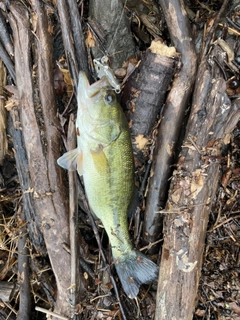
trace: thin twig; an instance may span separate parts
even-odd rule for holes
[[[48,315],[54,316],[56,318],[63,320],[69,320],[69,318],[62,316],[56,313],[40,307],[37,307],[36,305],[35,310],[38,311],[39,311]]]
[[[210,42],[212,41],[213,37],[213,35],[216,29],[223,14],[226,9],[227,5],[229,4],[229,0],[224,0],[223,4],[222,4],[221,8],[218,13],[213,24],[211,28],[208,32],[202,52],[201,56],[201,60],[205,57],[209,49]]]
[[[26,246],[27,238],[26,218],[24,212],[20,212],[18,218],[20,227],[22,226],[20,230],[20,235],[18,243],[18,280],[20,284],[20,299],[19,310],[17,320],[25,320],[30,319],[31,308],[30,285],[29,255],[29,251],[27,245]]]
[[[236,215],[238,216],[231,217],[227,219],[215,226],[211,229],[207,232],[211,232],[216,229],[229,222],[235,219],[240,218],[240,215]]]
[[[80,281],[78,269],[79,254],[78,245],[78,235],[77,231],[78,229],[77,225],[78,211],[77,186],[77,175],[76,171],[68,171],[69,179],[69,215],[70,237],[71,264],[71,278],[70,299],[71,313],[71,317],[74,317],[77,302],[77,298],[79,295]],[[67,140],[68,150],[73,150],[76,146],[76,138],[75,129],[74,116],[72,113],[69,120],[68,135]]]

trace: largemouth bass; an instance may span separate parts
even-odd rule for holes
[[[114,262],[121,283],[126,294],[131,298],[135,298],[139,291],[139,286],[143,283],[149,283],[158,278],[158,266],[141,253],[133,248],[128,231],[127,213],[132,197],[134,189],[134,172],[133,155],[130,135],[128,125],[122,110],[110,85],[105,77],[91,85],[90,85],[84,72],[80,72],[79,76],[78,93],[77,97],[78,103],[78,109],[76,122],[77,142],[77,148],[66,153],[58,159],[58,164],[62,167],[69,170],[77,170],[79,175],[83,177],[87,198],[92,211],[102,222],[110,240]]]

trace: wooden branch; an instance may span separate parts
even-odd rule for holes
[[[6,23],[1,10],[0,11],[0,57],[3,61],[11,76],[15,83],[16,81],[16,79],[14,67],[13,63],[10,57],[11,57],[14,55],[13,50],[13,48],[8,29],[7,28]]]
[[[215,18],[211,28],[210,29],[206,36],[204,40],[204,43],[202,47],[201,58],[201,60],[206,56],[209,49],[210,43],[212,39],[220,21],[220,20],[229,4],[229,2],[228,0],[224,0],[220,10],[219,11]]]
[[[7,27],[5,19],[1,10],[0,11],[0,38],[1,42],[6,50],[9,56],[13,56],[14,55],[12,42],[10,38],[10,34]]]
[[[154,40],[149,48],[146,52],[139,66],[131,76],[125,85],[122,99],[124,104],[129,111],[127,116],[130,123],[130,127],[133,143],[134,152],[141,154],[148,140],[162,108],[165,97],[175,69],[175,62],[174,57],[177,57],[176,49],[172,47],[170,48],[165,45],[159,40]],[[141,159],[141,155],[137,156],[139,161]]]
[[[76,58],[78,62],[79,70],[77,70],[78,72],[81,70],[85,72],[89,80],[91,77],[88,65],[87,52],[85,46],[85,40],[81,24],[82,20],[80,16],[78,6],[76,1],[68,0],[67,0],[69,9],[70,20],[73,39],[74,39],[74,46],[76,53]],[[61,28],[64,28],[63,24]]]
[[[27,157],[22,130],[20,126],[20,117],[18,107],[13,107],[10,111],[10,120],[9,131],[13,139],[14,153],[20,186],[22,191],[22,198],[23,210],[25,213],[27,222],[27,226],[30,240],[36,251],[44,256],[46,255],[46,249],[42,233],[40,229],[40,224],[35,210],[34,203],[34,196],[32,190],[32,185],[29,171],[29,167]]]
[[[31,294],[30,279],[29,256],[29,251],[27,245],[27,231],[25,213],[21,212],[18,217],[18,221],[20,228],[18,243],[18,282],[20,285],[20,296],[19,309],[17,317],[17,320],[26,320],[31,319]]]
[[[70,7],[68,7],[68,3],[64,0],[58,0],[57,3],[58,11],[61,25],[62,35],[65,51],[65,53],[72,76],[74,81],[75,89],[77,89],[78,77],[79,72],[82,68],[85,71],[89,79],[91,78],[87,63],[87,58],[85,53],[83,40],[82,29],[80,23],[80,19],[78,10],[76,8],[77,4],[73,4],[70,0]],[[75,47],[78,43],[81,47],[81,50],[79,47],[76,52]],[[74,46],[74,40],[78,37],[80,38]],[[77,25],[77,30],[72,30],[72,26],[74,29]],[[85,54],[82,56],[78,55]],[[81,63],[79,62],[83,59]]]
[[[70,295],[71,315],[72,319],[75,313],[75,309],[80,297],[80,287],[81,289],[79,267],[80,269],[79,260],[80,260],[79,253],[79,233],[80,231],[78,225],[78,201],[77,178],[77,171],[68,171],[69,181],[69,214],[70,236],[70,241],[71,263],[71,284]],[[68,136],[67,141],[68,147],[68,151],[76,148],[76,130],[74,118],[74,114],[71,114],[69,119]]]
[[[220,165],[216,158],[221,154],[221,147],[230,141],[230,134],[239,120],[240,116],[240,102],[236,99],[232,104],[227,95],[225,80],[219,77],[213,78],[214,71],[209,69],[209,56],[200,66],[195,89],[191,113],[187,130],[178,163],[178,169],[173,175],[166,210],[167,214],[164,221],[164,242],[161,260],[161,269],[158,286],[156,312],[156,319],[168,319],[191,320],[193,315],[202,263],[202,257],[209,215],[219,182],[220,174]]]
[[[3,100],[1,97],[0,102],[0,165],[2,165],[6,154],[8,149],[8,144],[6,130],[7,124],[6,111],[4,98]],[[0,60],[0,96],[4,97],[3,89],[6,84],[6,70],[1,59]]]
[[[14,81],[15,83],[16,81],[16,77],[13,63],[4,47],[0,41],[0,57],[3,61],[5,65],[8,70],[9,73]]]
[[[5,309],[0,310],[0,320],[16,320],[16,315],[10,311],[11,310],[5,308]]]
[[[35,109],[33,97],[34,97],[34,92],[29,51],[31,47],[32,36],[30,30],[28,11],[22,6],[20,2],[12,2],[10,5],[10,12],[9,16],[14,38],[16,75],[20,104],[21,122],[29,166],[30,174],[34,196],[34,205],[41,227],[57,285],[57,299],[55,308],[57,313],[63,314],[65,317],[69,313],[68,308],[70,279],[70,275],[67,271],[70,264],[70,255],[63,249],[63,245],[69,242],[69,227],[67,215],[68,209],[68,205],[66,197],[66,192],[62,177],[62,171],[58,168],[55,160],[60,156],[60,147],[59,136],[56,128],[52,125],[57,123],[57,114],[54,101],[51,95],[53,92],[53,83],[51,77],[51,65],[49,57],[48,37],[45,22],[46,16],[38,1],[33,2],[41,14],[38,15],[38,35],[42,39],[36,42],[38,46],[39,58],[39,66],[45,77],[39,79],[39,86],[41,102],[41,111]],[[42,112],[46,134],[45,140],[43,138],[37,120],[36,115],[40,116],[38,112]],[[53,104],[49,108],[49,101]]]
[[[177,140],[178,140],[184,114],[193,86],[195,80],[196,64],[196,57],[194,45],[192,38],[191,29],[184,6],[183,2],[178,0],[158,0],[164,13],[171,37],[177,51],[181,53],[182,59],[182,68],[178,75],[173,82],[172,88],[167,98],[166,104],[163,113],[163,118],[160,125],[153,158],[153,162],[150,177],[149,190],[147,195],[146,210],[144,220],[143,236],[146,243],[152,243],[159,239],[162,227],[162,217],[158,211],[165,206],[169,181],[172,171],[172,165],[174,157],[174,153]]]
[[[0,284],[0,300],[4,302],[8,302],[10,301],[12,297],[12,293],[13,293],[16,287],[16,285],[12,282],[5,281],[1,281]]]

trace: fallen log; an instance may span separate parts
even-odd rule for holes
[[[209,215],[219,182],[221,174],[220,169],[220,164],[217,159],[222,155],[222,147],[230,141],[231,133],[240,118],[240,99],[231,101],[226,92],[226,82],[222,77],[222,73],[214,62],[214,56],[220,61],[224,55],[216,47],[211,55],[206,57],[199,67],[189,122],[178,163],[178,168],[173,174],[166,209],[162,213],[166,214],[164,221],[164,242],[161,260],[161,270],[159,278],[156,307],[156,319],[169,319],[188,320],[192,319],[194,309],[197,296],[197,292],[202,263],[202,258]]]
[[[160,39],[156,40],[153,40],[151,46],[145,53],[139,65],[135,70],[126,83],[124,87],[122,102],[127,110],[127,117],[130,124],[130,128],[134,150],[137,155],[137,159],[141,161],[141,155],[148,141],[162,109],[166,94],[174,73],[175,69],[177,55],[175,48],[166,46]]]

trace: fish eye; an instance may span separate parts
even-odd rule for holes
[[[112,104],[115,102],[115,94],[113,92],[110,92],[106,93],[106,94],[104,98],[106,103],[111,105]]]

